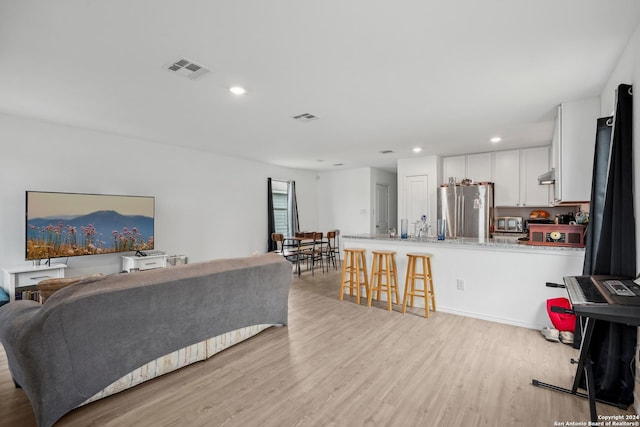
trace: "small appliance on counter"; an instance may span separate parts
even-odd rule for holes
[[[527,238],[527,234],[524,232],[523,219],[522,217],[503,217],[495,217],[494,222],[494,231],[492,235],[493,239],[499,239],[502,241],[508,241],[512,243],[518,243]]]
[[[545,218],[531,218],[524,220],[524,231],[529,234],[530,227],[531,225],[538,224],[552,224],[556,223],[553,220]]]
[[[569,212],[566,214],[556,214],[556,218],[555,223],[560,224],[576,224],[576,220],[575,216],[573,212]]]
[[[505,232],[516,233],[522,233],[524,229],[523,226],[523,217],[496,217],[494,223],[495,224],[494,228],[495,232],[500,232],[507,233]]]
[[[543,209],[536,209],[531,211],[528,218],[524,220],[524,231],[529,237],[530,229],[530,225],[535,224],[553,224],[554,222],[550,217],[549,212]]]
[[[584,246],[584,237],[585,231],[583,225],[553,224],[541,224],[529,223],[529,245],[551,246],[572,247],[580,248]]]

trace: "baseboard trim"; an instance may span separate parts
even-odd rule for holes
[[[468,317],[499,323],[530,329],[540,330],[543,326],[535,324],[518,321],[516,320],[482,314],[468,311],[464,311],[440,306],[437,306],[437,310],[443,312]]]

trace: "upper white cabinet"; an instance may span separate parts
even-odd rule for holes
[[[460,182],[462,179],[467,178],[466,173],[466,155],[459,156],[446,157],[442,159],[442,171],[442,183],[448,183],[449,178],[454,178],[455,182]]]
[[[511,207],[550,206],[550,186],[538,184],[537,177],[550,170],[550,150],[549,146],[522,149],[505,150],[496,152],[447,157],[442,159],[443,177],[443,182],[448,183],[448,177],[455,177],[458,182],[465,177],[477,182],[494,182],[494,202],[495,206]]]
[[[482,153],[480,154],[473,154],[467,155],[467,174],[466,178],[472,179],[475,182],[492,182],[493,178],[492,176],[493,166],[493,157],[492,153]]]
[[[500,151],[494,153],[494,202],[496,206],[523,207],[549,206],[549,185],[538,185],[538,176],[549,170],[549,146],[515,150]]]
[[[537,177],[548,171],[550,164],[550,151],[549,146],[521,149],[520,152],[520,206],[548,206],[550,203],[550,190],[549,185],[539,185]]]
[[[554,204],[577,202],[585,202],[590,200],[593,163],[595,143],[597,119],[600,115],[600,101],[599,97],[563,103],[558,108],[552,144],[552,166],[555,170],[554,199]]]
[[[520,154],[519,150],[508,150],[494,153],[494,169],[493,173],[494,181],[494,204],[497,206],[520,206],[520,162],[519,158]]]
[[[470,179],[474,182],[492,182],[492,174],[493,160],[492,153],[481,153],[479,154],[474,154],[446,157],[442,158],[443,167],[442,182],[447,184],[450,177],[455,178],[456,182],[459,182],[466,178]]]

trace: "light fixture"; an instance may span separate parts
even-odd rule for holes
[[[413,147],[413,152],[416,153],[418,153],[422,151],[422,148],[420,147],[415,147],[414,149]]]
[[[501,141],[501,137],[495,136],[497,137],[492,137],[490,140],[491,143],[494,144],[499,143]]]
[[[246,93],[246,91],[243,87],[239,86],[232,86],[234,87],[230,87],[229,90],[230,92],[236,95],[242,95]]]
[[[307,123],[311,121],[319,119],[318,118],[318,117],[310,113],[303,113],[295,115],[290,117],[292,118],[300,123]]]
[[[164,68],[169,71],[171,71],[178,75],[189,78],[189,79],[193,80],[197,79],[210,72],[211,70],[186,58],[180,58],[168,64],[165,64]]]

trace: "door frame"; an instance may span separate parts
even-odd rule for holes
[[[380,183],[376,183],[375,186],[376,189],[375,194],[375,203],[374,218],[374,222],[373,226],[374,232],[379,233],[385,234],[388,230],[390,225],[390,199],[389,184]],[[377,228],[379,217],[378,207],[379,205],[379,193],[378,188],[380,187],[386,189],[386,229],[382,230]]]

